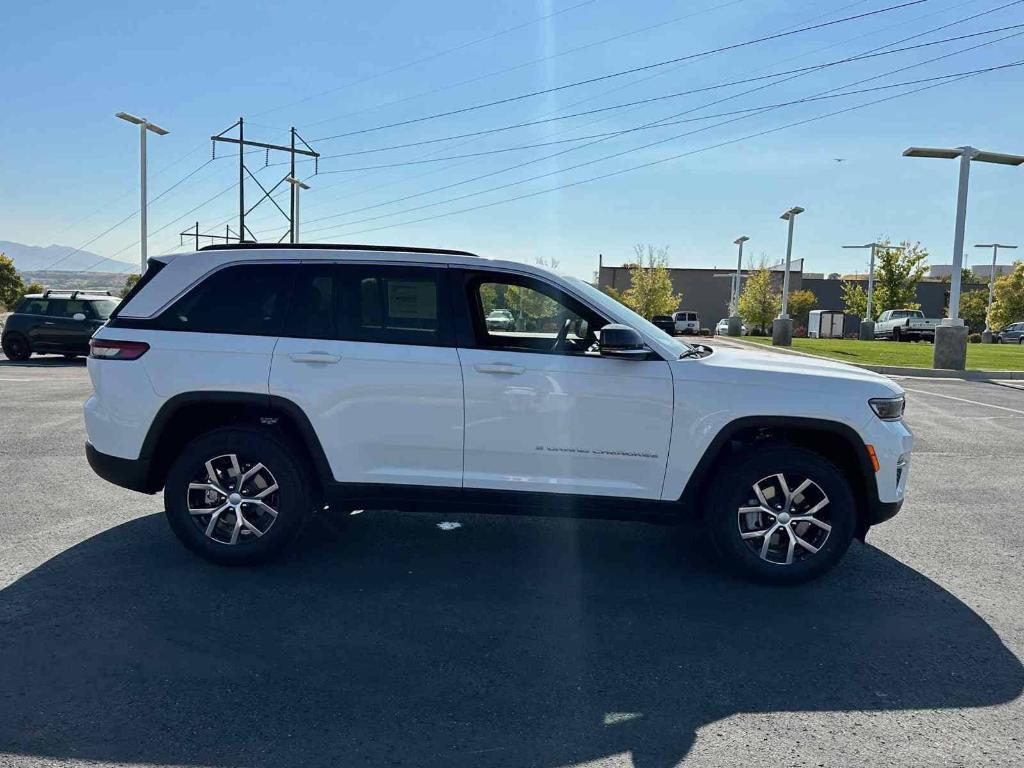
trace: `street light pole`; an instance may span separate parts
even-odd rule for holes
[[[989,318],[994,297],[994,287],[995,275],[998,252],[999,248],[1010,249],[1015,249],[1019,246],[995,243],[989,244],[977,244],[973,247],[980,248],[992,248],[992,260],[989,284],[989,292],[986,315],[986,325],[982,337],[983,343],[992,343],[993,336],[991,325]]]
[[[130,123],[138,125],[140,130],[140,262],[140,275],[145,272],[147,265],[147,138],[147,131],[152,131],[158,135],[167,135],[168,131],[155,124],[151,123],[144,118],[140,118],[125,112],[118,112],[115,116]]]
[[[1011,155],[984,151],[968,146],[952,148],[929,148],[911,147],[903,152],[903,156],[949,159],[960,159],[953,253],[953,262],[950,291],[949,317],[944,319],[936,330],[933,361],[933,368],[964,370],[966,362],[967,329],[959,317],[959,302],[961,290],[961,274],[963,258],[970,166],[972,161],[986,162],[1016,166],[1024,165],[1024,156]]]
[[[780,315],[773,323],[772,344],[782,346],[791,346],[793,325],[788,313],[788,305],[791,262],[795,217],[806,210],[799,206],[795,206],[783,213],[780,218],[788,221],[788,233],[783,281],[783,288],[781,310]]]
[[[893,246],[882,243],[870,243],[863,245],[843,245],[843,249],[859,249],[870,248],[870,254],[867,299],[865,316],[861,322],[859,336],[861,340],[874,340],[873,301],[874,276],[876,252],[883,250],[898,250],[902,246]]]
[[[733,277],[733,283],[731,295],[731,313],[727,323],[727,335],[732,336],[741,336],[742,332],[742,321],[739,315],[738,303],[739,299],[742,276],[741,277],[744,243],[751,238],[744,235],[735,240],[734,244],[738,245],[738,253],[736,273]]]
[[[299,202],[300,194],[300,190],[306,190],[311,189],[309,185],[293,176],[289,176],[284,179],[291,185],[292,189],[293,216],[291,229],[292,233],[292,242],[296,243],[300,242],[299,230],[300,214],[300,207]]]

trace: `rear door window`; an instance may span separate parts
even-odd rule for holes
[[[54,299],[50,298],[47,309],[45,314],[50,317],[61,318],[70,316],[66,311],[68,300],[64,299]]]
[[[45,299],[34,298],[24,300],[22,304],[19,308],[19,313],[35,315],[46,315],[48,311],[49,300]]]

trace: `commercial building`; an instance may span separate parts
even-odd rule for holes
[[[698,268],[668,268],[674,292],[683,295],[678,309],[699,312],[702,327],[712,329],[720,318],[728,316],[728,306],[732,281],[730,277],[736,270],[725,267],[712,269]],[[791,263],[790,291],[809,290],[816,295],[818,309],[846,310],[842,297],[844,280],[821,277],[821,273],[803,273],[803,260],[796,259]],[[916,285],[916,300],[927,317],[943,317],[948,300],[949,283],[936,280],[923,280]],[[600,265],[598,288],[612,287],[621,292],[629,288],[631,267]],[[987,282],[964,284],[963,291],[987,289]],[[771,270],[781,292],[782,266],[772,266]],[[866,278],[850,280],[867,288]],[[745,278],[748,273],[745,269],[741,274]]]

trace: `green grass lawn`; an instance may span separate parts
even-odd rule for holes
[[[877,341],[796,338],[793,342],[793,350],[858,364],[932,368],[933,344],[922,342],[918,343]],[[997,345],[967,344],[967,368],[974,370],[1024,370],[1024,345]],[[746,337],[745,340],[770,345],[772,339],[765,337]]]

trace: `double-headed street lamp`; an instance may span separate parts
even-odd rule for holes
[[[994,284],[998,251],[1000,248],[1007,249],[1015,249],[1019,246],[1004,244],[993,243],[989,244],[977,244],[973,247],[980,248],[992,248],[992,260],[989,284],[989,292],[986,315],[986,325],[983,334],[983,343],[992,343],[992,330],[989,318],[992,306],[994,294]]]
[[[901,247],[880,243],[870,243],[863,245],[843,245],[843,249],[870,249],[870,259],[866,311],[865,316],[861,322],[859,336],[861,340],[874,340],[874,325],[872,309],[873,303],[874,275],[876,252],[880,251],[901,249]]]
[[[780,316],[773,322],[772,345],[791,346],[792,340],[793,325],[788,313],[788,307],[790,276],[790,270],[793,240],[795,217],[806,210],[802,207],[794,206],[779,217],[788,222],[788,234],[783,282],[783,290]]]
[[[959,303],[961,288],[961,273],[963,258],[970,164],[975,161],[1017,166],[1024,164],[1023,156],[982,151],[970,146],[953,148],[927,148],[911,147],[903,152],[903,156],[949,159],[959,158],[960,162],[950,295],[949,317],[944,319],[935,334],[933,367],[964,370],[966,362],[967,329],[959,317]]]
[[[118,112],[115,116],[132,124],[139,125],[140,129],[140,238],[141,267],[140,275],[145,272],[147,265],[147,162],[146,147],[147,131],[151,131],[161,136],[168,134],[167,130],[143,118],[140,118],[125,112]]]

